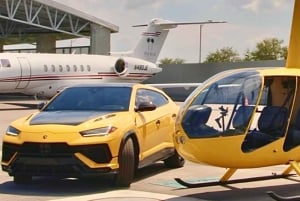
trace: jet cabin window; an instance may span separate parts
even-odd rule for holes
[[[81,72],[85,71],[84,70],[84,66],[82,65],[80,65]]]
[[[183,117],[182,126],[185,131],[190,138],[199,138],[210,137],[227,136],[244,134],[247,130],[259,96],[259,92],[261,88],[261,78],[257,71],[248,71],[246,72],[240,72],[221,79],[208,85],[204,83],[204,87],[196,97]]]
[[[3,67],[8,67],[6,68],[11,67],[10,61],[7,59],[0,59],[1,63],[2,68]]]
[[[76,72],[77,72],[77,66],[75,65],[73,65],[73,71]]]
[[[87,65],[87,70],[90,71],[91,71],[91,69],[90,65]]]

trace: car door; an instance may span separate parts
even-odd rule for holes
[[[150,90],[143,89],[139,89],[137,92],[136,101],[137,106],[141,102],[153,102],[156,106],[156,110],[150,111],[138,112],[136,120],[137,122],[140,135],[141,142],[141,152],[142,158],[149,156],[165,148],[170,146],[173,142],[172,141],[173,123],[175,118],[174,113],[176,114],[176,111],[171,111],[168,103],[168,99],[162,94],[158,92]]]

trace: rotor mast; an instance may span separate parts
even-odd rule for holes
[[[300,50],[300,0],[295,0],[294,7],[293,17],[291,26],[290,41],[289,40],[288,54],[286,63],[286,67],[289,68],[300,68],[300,58],[299,54]]]

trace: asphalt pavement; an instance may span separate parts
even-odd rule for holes
[[[226,169],[187,162],[183,168],[175,169],[168,169],[164,167],[163,163],[157,163],[142,169],[137,172],[136,177],[130,188],[124,189],[117,189],[107,185],[107,180],[99,181],[94,181],[70,179],[59,179],[37,178],[28,186],[14,184],[11,177],[8,176],[6,172],[0,171],[0,201],[27,201],[31,200],[48,201],[52,200],[59,201],[90,201],[105,200],[103,201],[118,200],[123,201],[128,200],[135,201],[139,200],[148,201],[164,200],[171,201],[191,200],[230,201],[244,201],[251,200],[273,201],[265,192],[272,191],[284,196],[292,196],[300,194],[299,188],[300,177],[294,174],[288,178],[282,178],[258,181],[253,181],[223,185],[218,185],[196,188],[187,188],[177,183],[173,178],[181,178],[190,182],[205,182],[216,181],[225,173]],[[1,138],[4,133],[9,123],[18,118],[29,114],[36,111],[36,104],[40,102],[30,98],[20,99],[12,99],[0,98],[0,132]],[[239,170],[231,179],[251,178],[254,177],[276,175],[280,174],[287,166],[282,165],[263,168]]]

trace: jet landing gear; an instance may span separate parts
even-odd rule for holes
[[[290,161],[288,167],[280,174],[273,174],[268,176],[264,176],[248,178],[229,180],[230,177],[235,173],[237,169],[233,168],[229,168],[226,172],[221,178],[221,179],[217,181],[207,182],[203,182],[193,183],[185,181],[179,178],[174,178],[176,182],[188,188],[193,188],[204,187],[220,185],[224,185],[237,183],[250,182],[255,181],[266,180],[282,178],[286,178],[294,175],[296,174],[291,174],[290,172],[294,170],[297,174],[298,175],[300,176],[300,167],[297,161]],[[300,200],[300,196],[299,196],[297,200]],[[270,197],[272,195],[277,196],[271,193]],[[294,201],[294,199],[291,200]]]

